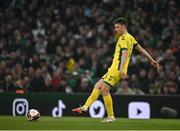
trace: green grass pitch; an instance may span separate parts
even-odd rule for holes
[[[65,117],[57,118],[41,116],[40,120],[33,122],[29,122],[26,118],[26,117],[19,116],[15,117],[9,116],[0,116],[0,130],[50,130],[176,130],[180,129],[180,120],[178,119],[156,119],[142,120],[122,118],[117,118],[116,122],[110,123],[103,123],[99,122],[103,119],[92,118],[88,117]]]

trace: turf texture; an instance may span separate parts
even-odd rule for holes
[[[115,122],[109,123],[103,123],[99,121],[103,120],[98,118],[82,117],[66,117],[56,118],[43,116],[37,121],[31,122],[26,119],[26,117],[19,116],[15,117],[11,116],[0,116],[0,130],[180,130],[180,120],[178,119],[156,119],[142,120],[122,118],[117,118]]]

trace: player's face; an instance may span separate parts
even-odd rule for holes
[[[118,23],[114,25],[115,31],[117,34],[121,35],[123,33],[124,25]]]

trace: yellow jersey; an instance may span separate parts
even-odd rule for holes
[[[112,63],[112,64],[108,70],[108,71],[102,78],[104,82],[111,86],[115,86],[121,78],[120,73],[121,56],[122,50],[127,50],[128,52],[128,57],[126,63],[125,62],[124,73],[128,74],[127,73],[127,71],[131,56],[134,45],[135,47],[138,44],[134,37],[130,34],[128,33],[124,33],[126,34],[121,35],[118,40],[116,44],[116,46],[114,56]]]
[[[133,48],[135,46],[138,44],[134,37],[130,34],[128,33],[124,33],[126,34],[122,34],[119,38],[116,45],[114,56],[111,67],[107,70],[118,70],[120,69],[121,55],[122,50],[127,50],[128,52],[128,57],[124,68],[124,72],[127,73],[127,70],[130,60]]]

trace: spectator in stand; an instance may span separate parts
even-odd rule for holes
[[[128,82],[126,80],[122,80],[124,81],[121,81],[120,85],[116,92],[114,93],[119,95],[120,94],[127,94],[125,95],[129,94],[127,95],[132,95],[136,93],[128,86]]]
[[[14,80],[13,82],[13,77],[11,75],[7,75],[5,78],[5,81],[3,85],[4,89],[4,92],[15,92],[16,88],[15,90]]]
[[[132,74],[130,80],[130,86],[134,93],[138,95],[144,95],[144,93],[140,88],[140,83],[136,74]]]
[[[80,83],[80,85],[78,87],[78,92],[89,92],[90,91],[90,87],[88,81],[88,79],[86,78],[81,78]]]
[[[148,83],[147,72],[145,69],[141,69],[139,73],[139,84],[140,88],[144,93],[148,93],[149,88],[147,87],[149,87]]]
[[[39,92],[43,91],[43,89],[45,85],[44,79],[42,75],[42,70],[39,68],[37,68],[35,72],[35,74],[34,79],[33,77],[30,83],[31,86],[30,87],[29,91],[32,92]]]

